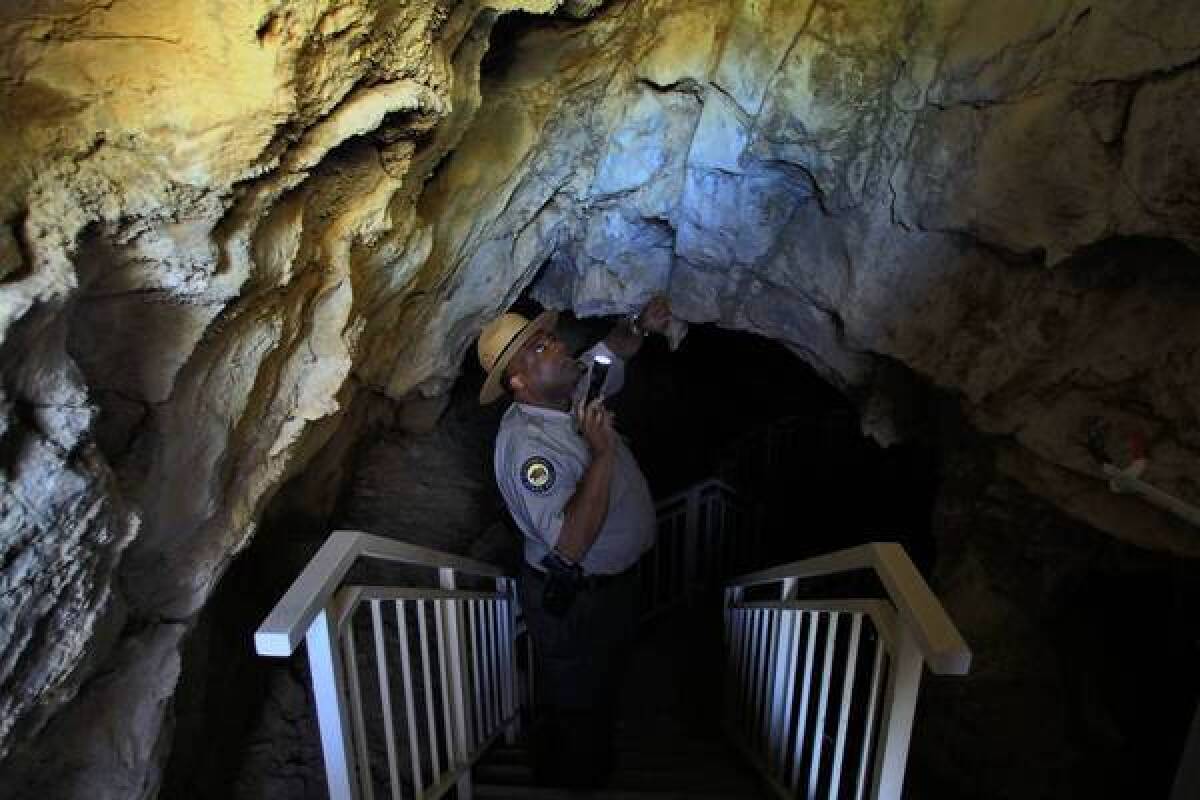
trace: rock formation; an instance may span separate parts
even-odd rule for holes
[[[997,444],[1000,470],[1046,501],[1127,543],[1193,558],[1200,554],[1197,534],[1133,498],[1110,495],[1082,443],[1089,417],[1146,437],[1154,483],[1200,502],[1200,316],[1200,16],[1188,1],[816,0],[460,0],[157,3],[150,0],[43,0],[0,10],[0,95],[9,123],[0,139],[0,759],[7,759],[5,795],[153,797],[170,737],[170,709],[183,639],[232,558],[251,541],[264,507],[344,423],[355,396],[370,391],[421,408],[448,391],[479,328],[531,285],[543,303],[591,315],[625,310],[663,290],[683,317],[776,337],[859,402],[866,427],[883,442],[906,436],[905,380],[928,382],[953,395],[967,421]]]

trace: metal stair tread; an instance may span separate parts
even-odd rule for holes
[[[753,778],[726,764],[713,765],[693,764],[689,765],[663,767],[645,766],[635,768],[619,767],[610,775],[609,786],[618,789],[641,789],[664,788],[668,789],[718,787],[725,788],[754,783]],[[482,783],[501,785],[517,785],[530,783],[533,779],[533,769],[523,765],[478,765],[475,772],[476,780]]]
[[[691,790],[644,790],[610,789],[591,791],[582,791],[548,787],[493,785],[478,782],[473,788],[474,796],[494,800],[737,800],[741,798],[756,800],[762,796],[756,791],[743,794],[731,794],[727,792],[710,792]]]

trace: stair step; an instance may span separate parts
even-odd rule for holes
[[[713,792],[692,790],[678,791],[660,791],[610,790],[584,791],[547,787],[521,786],[505,786],[476,783],[473,788],[474,797],[490,800],[740,800],[755,800],[762,796],[755,791],[744,794],[732,794],[722,791]]]
[[[725,749],[717,751],[655,751],[634,749],[632,750],[618,750],[616,757],[616,769],[645,767],[667,769],[687,768],[700,766],[706,768],[724,767],[735,772],[740,768],[740,762],[735,754]]]
[[[652,768],[632,769],[618,769],[612,776],[608,784],[614,789],[677,791],[705,791],[722,793],[732,797],[740,789],[752,794],[755,786],[754,779],[731,768],[722,765],[716,768],[656,769]]]
[[[727,744],[719,740],[703,740],[651,739],[643,740],[619,740],[613,743],[616,753],[661,754],[667,756],[686,755],[698,757],[718,757],[732,752]]]
[[[528,763],[496,763],[489,759],[476,765],[474,772],[475,779],[482,783],[502,785],[517,785],[528,784],[533,781],[533,771]]]
[[[678,767],[728,765],[740,768],[741,762],[734,748],[724,743],[685,743],[663,742],[631,743],[615,742],[614,754],[617,768],[628,767]],[[533,762],[533,756],[530,750],[524,747],[501,747],[491,751],[484,756],[479,764],[490,766],[530,766]]]
[[[514,763],[527,764],[531,763],[532,755],[528,747],[518,746],[500,746],[488,751],[484,757],[484,763],[510,764]]]
[[[693,763],[666,766],[650,764],[636,766],[618,765],[608,781],[610,788],[624,790],[662,790],[703,789],[716,790],[734,789],[754,784],[752,778],[728,764],[706,765]],[[501,764],[481,763],[474,770],[475,779],[481,783],[514,786],[533,784],[533,771],[529,766],[517,764]]]

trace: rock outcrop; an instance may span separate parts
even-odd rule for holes
[[[858,400],[870,429],[884,442],[905,436],[903,394],[893,384],[896,366],[953,394],[967,419],[1001,448],[1000,468],[1035,495],[1131,544],[1196,557],[1196,532],[1100,483],[1080,436],[1091,417],[1146,438],[1154,483],[1200,501],[1200,316],[1200,17],[1186,0],[1012,2],[941,0],[696,0],[520,0],[173,3],[68,0],[0,10],[0,97],[10,123],[0,135],[0,741],[6,795],[153,797],[170,732],[170,704],[184,636],[232,558],[251,540],[263,507],[333,434],[354,394],[370,388],[403,403],[446,394],[479,328],[529,286],[546,304],[592,314],[622,311],[663,290],[683,317],[776,337]]]

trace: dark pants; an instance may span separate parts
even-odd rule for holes
[[[636,574],[633,569],[594,588],[581,589],[567,613],[561,617],[547,613],[542,606],[543,577],[529,566],[524,564],[519,585],[520,598],[535,649],[536,718],[533,734],[535,770],[540,783],[576,787],[602,785],[612,766],[613,730],[621,681],[629,657],[636,620],[638,599]]]

